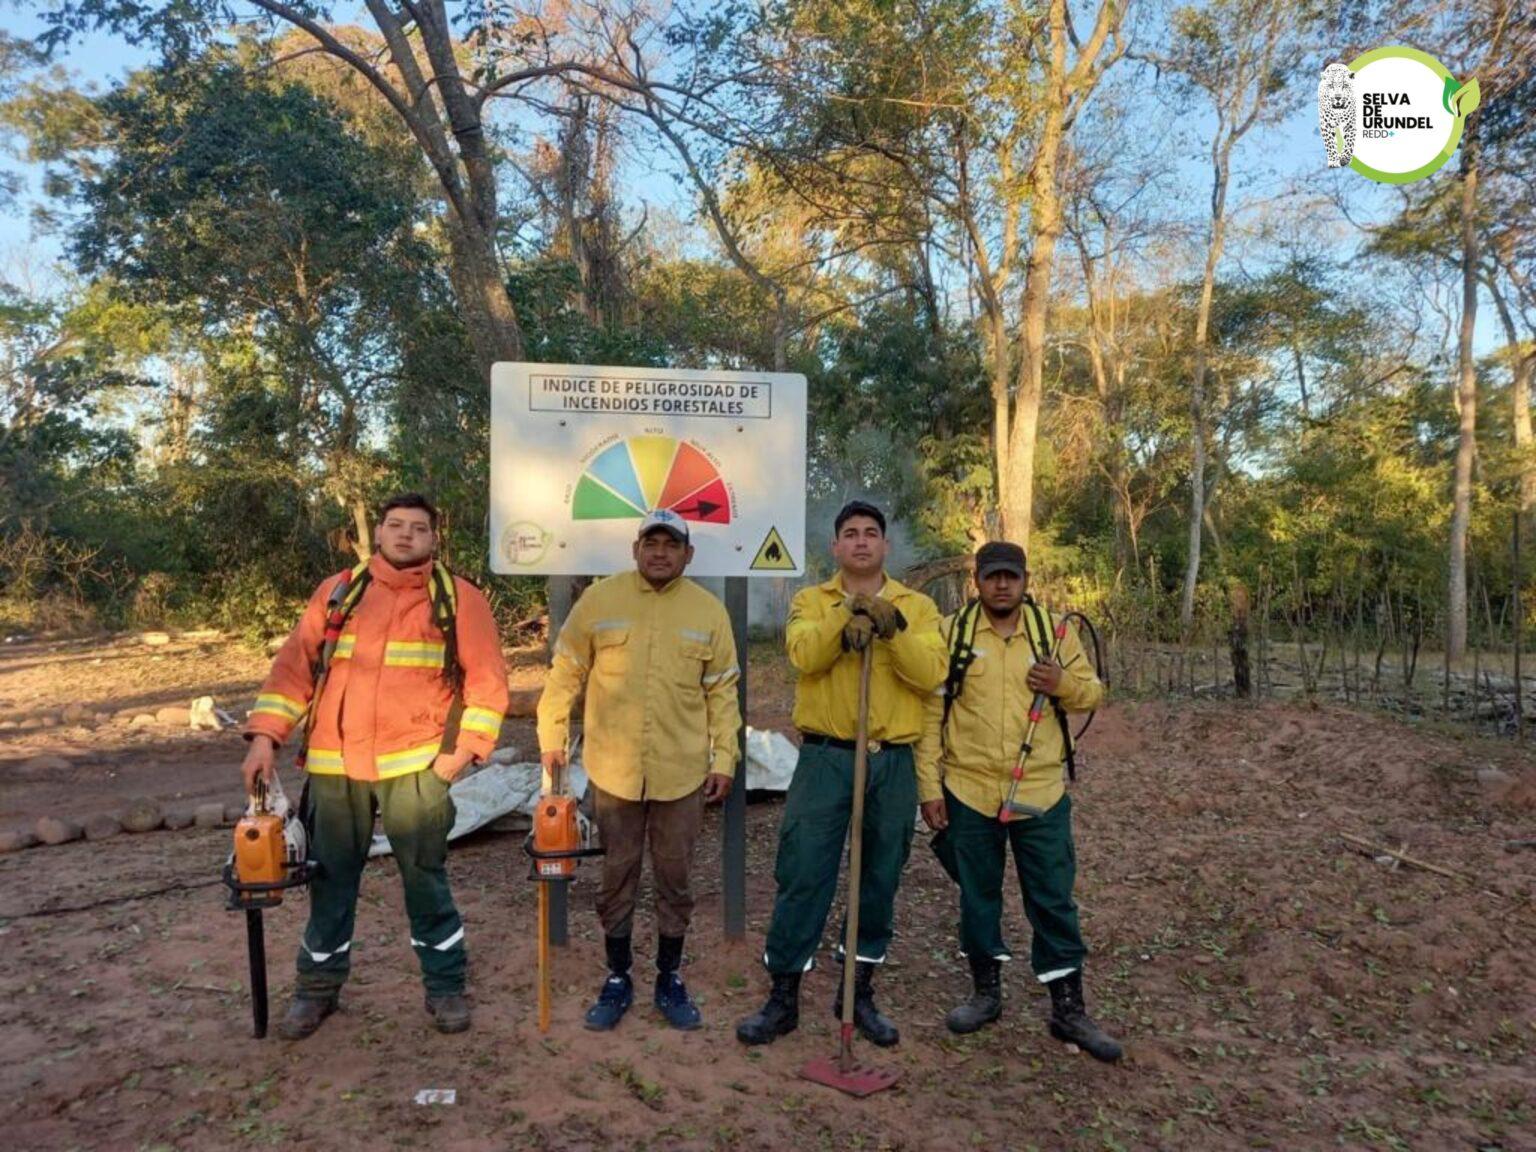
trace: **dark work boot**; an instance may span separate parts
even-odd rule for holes
[[[658,939],[657,964],[654,1004],[672,1027],[684,1031],[697,1029],[701,1024],[701,1013],[689,996],[685,984],[678,974],[683,951],[684,937],[660,935]]]
[[[1122,1046],[1101,1030],[1098,1024],[1087,1015],[1083,995],[1081,970],[1076,970],[1047,984],[1052,1000],[1052,1012],[1049,1025],[1051,1034],[1059,1040],[1077,1045],[1102,1062],[1117,1062],[1122,1056]]]
[[[855,981],[854,1022],[859,1032],[870,1042],[880,1047],[889,1047],[899,1043],[899,1031],[891,1021],[878,1011],[873,1001],[872,980],[877,965],[872,962],[858,961],[855,965]],[[840,979],[833,1007],[833,1015],[841,1021],[843,1009],[842,981]]]
[[[798,1025],[798,999],[802,973],[772,974],[772,989],[768,1000],[759,1012],[740,1021],[736,1030],[737,1038],[746,1045],[758,1045],[770,1043],[778,1037],[794,1031]]]
[[[973,994],[968,1000],[950,1011],[946,1017],[946,1025],[951,1032],[958,1034],[972,1033],[998,1019],[1002,1009],[1001,984],[1001,962],[993,958],[970,958],[973,981]]]
[[[470,1009],[464,996],[459,994],[435,996],[429,995],[426,999],[426,1009],[433,1018],[438,1031],[447,1034],[459,1033],[469,1030],[471,1022]]]
[[[291,1001],[284,1016],[277,1025],[277,1032],[284,1039],[295,1041],[307,1038],[317,1030],[326,1017],[336,1010],[337,998],[333,996],[320,999],[311,999],[296,997]]]
[[[608,1031],[616,1027],[633,1002],[633,988],[630,972],[632,961],[631,936],[605,936],[605,943],[609,972],[596,1001],[585,1015],[585,1028],[596,1031]]]

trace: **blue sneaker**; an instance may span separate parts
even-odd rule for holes
[[[657,974],[654,1004],[673,1028],[680,1030],[693,1030],[701,1027],[701,1014],[690,998],[683,980],[674,972]]]
[[[585,1014],[585,1026],[588,1030],[607,1031],[615,1028],[633,1003],[633,987],[631,977],[627,974],[610,974],[601,988],[598,1000]]]

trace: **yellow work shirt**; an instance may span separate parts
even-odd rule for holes
[[[577,601],[559,635],[551,669],[537,709],[540,751],[560,750],[567,744],[571,707],[586,684],[583,764],[592,782],[605,792],[626,800],[674,800],[699,789],[708,773],[734,776],[741,719],[737,696],[739,669],[731,625],[723,604],[702,587],[683,576],[657,591],[635,570],[597,581]]]
[[[843,650],[842,631],[853,616],[845,604],[841,574],[824,583],[803,589],[793,597],[786,630],[786,646],[790,662],[799,674],[792,718],[799,729],[848,740],[856,738],[861,655]],[[870,692],[870,738],[883,743],[915,743],[922,733],[924,701],[945,679],[948,658],[939,629],[940,616],[932,599],[887,577],[879,595],[900,610],[908,626],[889,641],[875,640]]]
[[[943,711],[943,687],[927,700],[925,731],[917,752],[917,774],[920,802],[941,799],[944,786],[964,805],[989,816],[997,814],[1006,798],[1026,730],[1033,693],[1026,680],[1038,654],[1051,653],[1065,669],[1056,698],[1067,712],[1088,712],[1101,706],[1105,690],[1084,654],[1075,629],[1068,629],[1057,651],[1054,633],[1055,620],[1044,610],[1047,636],[1039,636],[1034,612],[1024,604],[1016,630],[1006,638],[998,636],[984,610],[978,608],[973,660],[952,709],[943,741],[939,732]],[[1016,798],[1016,802],[1048,810],[1064,793],[1065,750],[1060,722],[1054,708],[1047,702],[1035,733],[1032,748]],[[945,618],[941,630],[947,650],[958,614]]]

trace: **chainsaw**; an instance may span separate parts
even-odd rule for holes
[[[549,787],[536,802],[532,829],[524,843],[524,850],[530,858],[530,879],[538,882],[538,909],[539,1031],[548,1032],[550,1017],[549,888],[550,883],[567,883],[574,877],[578,859],[604,854],[604,848],[594,845],[592,824],[579,809],[579,801],[568,792],[565,766],[556,766],[549,769]]]
[[[227,909],[245,912],[252,995],[253,1035],[259,1039],[266,1035],[268,1020],[268,998],[263,911],[281,904],[283,891],[307,884],[319,867],[307,859],[307,834],[297,811],[292,808],[277,776],[269,782],[259,779],[245,814],[235,825],[233,851],[223,870],[223,882],[230,891]]]

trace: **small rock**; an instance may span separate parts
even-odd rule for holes
[[[130,726],[134,728],[142,728],[151,727],[156,724],[156,717],[148,713],[141,713],[133,717]]]
[[[52,728],[58,726],[58,721],[57,717],[47,715],[40,718],[40,726],[44,728]]]
[[[154,715],[154,720],[161,725],[177,727],[189,727],[191,718],[191,709],[187,707],[172,706],[159,709]]]
[[[147,646],[154,647],[162,647],[168,645],[171,639],[168,633],[162,632],[146,632],[141,634],[139,638],[141,643]]]
[[[91,718],[93,714],[89,708],[78,702],[74,702],[67,705],[61,710],[60,717],[61,722],[66,725],[79,723]]]
[[[10,853],[32,847],[39,843],[39,837],[31,830],[10,830],[0,832],[0,854]]]
[[[43,843],[49,845],[59,845],[79,839],[83,834],[81,826],[71,821],[53,817],[42,817],[36,822],[36,834]]]
[[[125,830],[132,833],[143,833],[157,830],[164,821],[164,814],[159,805],[148,799],[139,799],[130,803],[122,818],[122,825]]]
[[[13,720],[0,721],[0,730],[12,730],[16,729],[20,726],[18,721]]]
[[[106,839],[122,833],[123,825],[116,817],[109,814],[99,814],[89,818],[85,824],[84,830],[85,838],[89,841],[96,841]]]
[[[165,811],[163,825],[167,830],[181,830],[192,826],[194,822],[194,816],[191,810],[183,808],[172,808]]]
[[[210,802],[197,805],[194,811],[194,824],[200,828],[216,828],[223,825],[225,817],[225,805],[220,802]]]
[[[50,772],[69,771],[73,766],[72,762],[66,758],[56,755],[40,755],[25,762],[22,767],[24,771],[41,773]]]

